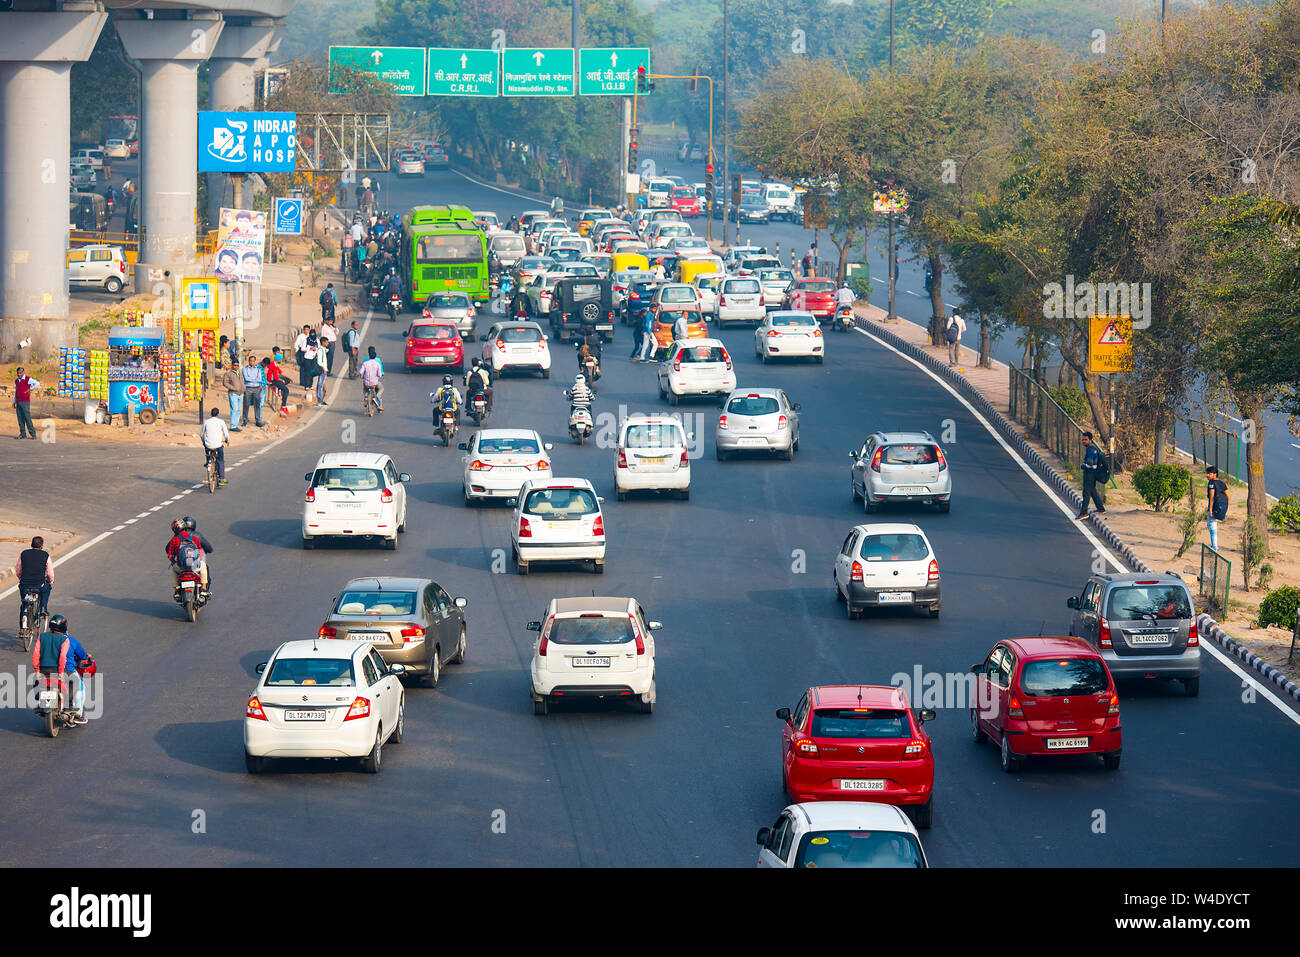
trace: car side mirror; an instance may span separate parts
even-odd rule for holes
[[[256,665],[255,672],[259,676],[263,674],[267,668],[268,662],[261,662]]]
[[[314,472],[309,472],[304,474],[304,480],[310,482],[313,477]]]
[[[603,504],[605,500],[603,497],[597,496],[597,500],[598,504]]]
[[[463,597],[455,597],[454,602],[457,608],[463,609],[467,607],[467,599]]]
[[[789,708],[785,707],[775,710],[775,716],[784,721],[789,721],[791,717],[791,712]]]
[[[407,666],[400,663],[389,663],[387,666],[388,673],[397,676],[404,675],[407,671]]]
[[[531,621],[527,623],[527,630],[534,631],[541,631],[541,621]]]
[[[856,451],[849,451],[849,457],[854,460],[858,459],[858,455]]]
[[[797,403],[793,403],[791,407],[793,411],[797,412],[801,410],[801,404]]]
[[[935,720],[937,716],[936,711],[932,709],[923,709],[917,713],[918,720],[922,723]]]
[[[458,443],[458,449],[462,451],[466,451],[467,453],[469,447],[467,443]]]
[[[543,447],[545,451],[551,451],[553,448],[553,443],[545,443]]]
[[[512,507],[516,506],[518,502],[518,498],[506,498],[506,504]]]
[[[662,629],[663,626],[661,622],[657,621],[650,621],[647,625],[648,628],[653,631]]]
[[[1079,608],[1077,596],[1069,596],[1067,599],[1067,607],[1073,609]]]
[[[770,840],[771,832],[771,828],[767,827],[763,827],[758,829],[756,837],[756,842],[758,845],[766,847]]]
[[[403,472],[398,474],[398,479],[400,483],[408,483],[412,481],[412,476],[408,473]]]

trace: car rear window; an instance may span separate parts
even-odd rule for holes
[[[517,252],[526,249],[523,239],[517,236],[504,237],[494,238],[491,243],[491,248],[498,251],[511,252]]]
[[[498,337],[506,342],[537,342],[543,337],[540,329],[524,326],[517,327],[503,327],[500,331]]]
[[[468,309],[470,305],[469,297],[461,294],[436,294],[429,297],[426,306],[431,309],[454,308]]]
[[[1186,588],[1180,585],[1134,585],[1114,588],[1109,595],[1106,617],[1115,620],[1158,619],[1190,619],[1193,614],[1191,601]]]
[[[893,465],[923,465],[934,464],[938,459],[937,449],[934,445],[919,444],[917,445],[891,445],[885,447],[882,456],[883,463]]]
[[[725,292],[729,294],[737,293],[741,294],[760,293],[760,287],[757,280],[750,279],[730,280],[725,287]]]
[[[631,620],[626,617],[606,617],[602,615],[593,617],[559,618],[553,620],[548,635],[548,640],[553,643],[575,645],[600,644],[619,644],[632,642],[635,636]]]
[[[696,277],[695,284],[697,288],[703,288],[712,290],[716,290],[722,281],[720,277],[712,275]]]
[[[376,589],[346,590],[340,597],[335,608],[335,614],[376,616],[391,615],[409,616],[415,613],[417,597],[416,592]]]
[[[454,327],[438,325],[416,325],[412,330],[412,338],[418,340],[450,340],[458,335],[457,331]]]
[[[910,533],[882,533],[866,535],[860,549],[860,556],[868,561],[886,562],[909,561],[917,561],[925,559],[929,553],[925,539],[920,534]]]
[[[911,727],[905,711],[894,709],[819,709],[814,712],[811,735],[815,738],[848,739],[910,739]]]
[[[759,279],[764,282],[778,282],[787,283],[793,279],[793,275],[789,270],[773,269],[764,269],[759,272]]]
[[[640,449],[651,448],[678,448],[684,444],[683,435],[680,425],[674,424],[632,425],[627,428],[623,443],[624,447]]]
[[[696,291],[692,288],[668,287],[663,290],[661,294],[661,302],[667,302],[692,303],[696,301]]]
[[[313,487],[331,490],[372,491],[386,488],[382,470],[378,469],[354,467],[317,468],[312,481]]]
[[[799,284],[797,291],[800,292],[816,294],[830,294],[835,292],[835,287],[833,282],[828,281],[824,282],[807,282]]]
[[[324,659],[282,658],[273,662],[264,682],[266,687],[307,686],[355,686],[352,664],[349,659]]]
[[[540,452],[540,448],[536,439],[524,437],[498,437],[480,436],[477,452],[481,454],[536,454]]]
[[[1107,675],[1101,660],[1094,658],[1054,658],[1028,661],[1024,664],[1020,678],[1020,687],[1025,695],[1035,697],[1054,697],[1074,695],[1101,694],[1109,687]]]
[[[672,198],[691,199],[696,198],[693,190],[688,187],[678,187],[673,189],[672,194]]]
[[[721,346],[697,346],[683,349],[679,354],[680,361],[691,363],[724,362],[727,357]]]
[[[772,326],[794,326],[815,325],[816,321],[814,317],[809,315],[789,314],[774,314],[770,317]]]
[[[584,515],[596,513],[600,510],[594,493],[587,489],[546,488],[535,490],[529,493],[523,507],[525,513],[542,516],[552,520],[575,519]]]
[[[740,396],[732,399],[728,404],[727,412],[738,415],[754,416],[779,412],[779,403],[775,397],[767,396]]]
[[[578,262],[581,258],[581,250],[575,247],[562,247],[551,250],[551,255],[554,260],[558,262]]]
[[[920,868],[924,864],[918,841],[906,832],[874,831],[820,831],[804,835],[799,846],[793,867],[840,868]]]
[[[774,267],[779,263],[776,259],[766,258],[759,258],[742,260],[741,267],[746,270],[753,271],[769,267]]]
[[[599,284],[591,283],[575,283],[570,288],[572,298],[576,300],[597,299],[601,298],[602,292],[602,288]]]

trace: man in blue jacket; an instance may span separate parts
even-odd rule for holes
[[[1109,476],[1109,469],[1104,456],[1094,442],[1092,432],[1084,431],[1082,439],[1085,451],[1082,467],[1082,509],[1077,519],[1087,519],[1090,498],[1095,505],[1097,514],[1105,514],[1106,510],[1096,486],[1099,480],[1104,484]]]

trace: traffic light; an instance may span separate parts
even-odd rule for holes
[[[638,126],[634,125],[630,127],[629,139],[628,162],[628,168],[629,172],[635,172],[637,168],[638,137],[639,131]]]
[[[715,170],[711,160],[706,167],[706,178],[705,182],[706,188],[706,202],[711,211],[711,209],[715,201],[715,178],[714,176]]]
[[[741,182],[741,173],[732,173],[731,196],[731,205],[738,208],[741,204],[742,191]]]
[[[647,93],[654,90],[656,86],[648,81],[648,77],[645,65],[639,65],[637,69],[636,88],[636,93]]]

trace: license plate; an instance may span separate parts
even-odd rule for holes
[[[333,503],[335,508],[342,510],[360,510],[362,507],[362,503],[358,502],[337,502]]]
[[[1160,635],[1130,635],[1127,639],[1128,644],[1132,646],[1162,646],[1170,644],[1170,640],[1167,634]]]
[[[387,633],[377,632],[362,632],[354,631],[349,633],[348,639],[355,641],[365,641],[375,643],[389,643],[390,637]]]
[[[905,494],[910,495],[923,494],[927,491],[924,487],[908,486],[900,486],[894,488],[894,494]]]
[[[909,592],[882,592],[878,594],[878,602],[883,603],[910,603],[913,599],[913,593]]]
[[[1048,750],[1079,749],[1088,747],[1089,741],[1088,737],[1061,737],[1059,738],[1049,738],[1045,739],[1045,744]]]
[[[649,456],[638,456],[638,461],[641,463],[661,463],[667,460],[666,456],[651,457]]]
[[[840,784],[840,790],[869,791],[884,791],[886,784],[885,779],[841,779]]]
[[[42,690],[39,695],[38,703],[41,708],[57,708],[59,704],[59,692],[54,690]]]
[[[762,439],[750,438],[742,438],[738,440],[740,446],[749,447],[757,447],[767,445]]]
[[[181,584],[180,588],[187,590],[192,590],[196,587],[196,583],[191,581],[186,581]]]
[[[324,722],[326,719],[326,712],[321,709],[299,709],[295,710],[285,710],[283,719],[287,722]]]
[[[611,658],[607,657],[585,657],[581,658],[575,657],[571,659],[573,667],[611,667]]]

